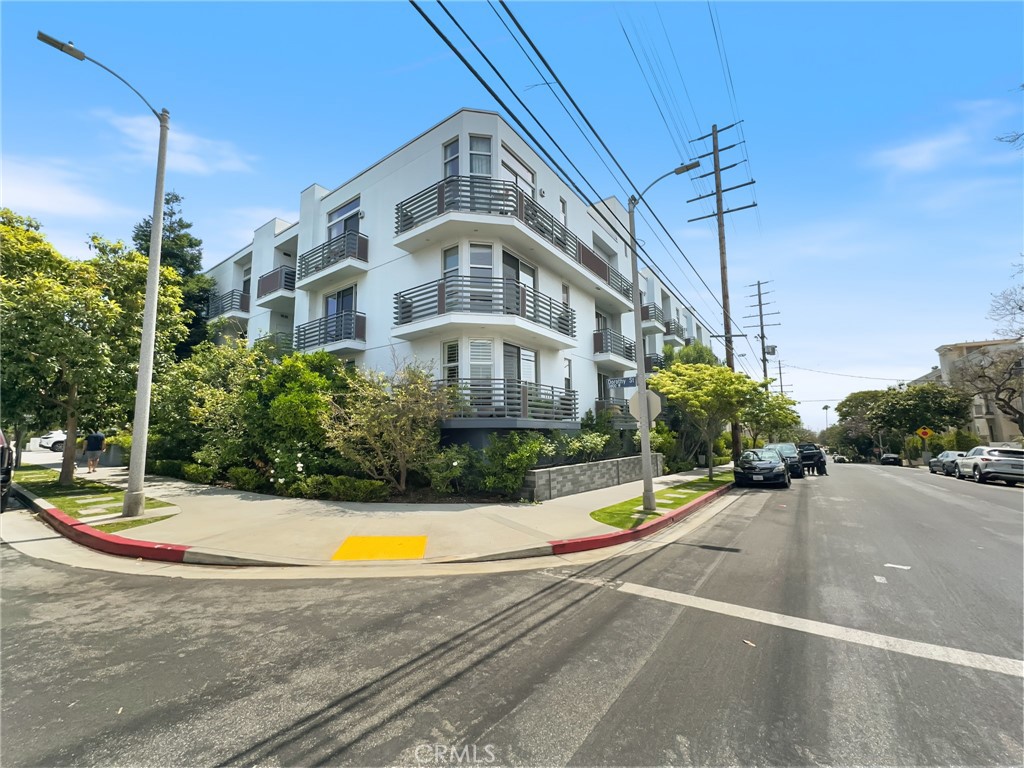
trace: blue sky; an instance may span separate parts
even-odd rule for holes
[[[628,175],[640,188],[681,162],[710,149],[689,140],[742,119],[721,142],[746,141],[722,158],[740,165],[724,174],[724,184],[758,183],[726,194],[727,209],[758,202],[758,206],[726,217],[732,318],[750,324],[752,283],[768,280],[768,342],[779,348],[769,370],[799,402],[806,426],[822,429],[829,407],[848,394],[918,377],[937,364],[936,346],[995,336],[987,315],[992,294],[1009,285],[1024,246],[1022,154],[994,137],[1022,129],[1024,15],[1021,3],[529,2],[508,5]],[[462,106],[503,111],[408,2],[220,3],[89,3],[2,2],[2,204],[40,220],[48,237],[66,256],[83,257],[88,233],[129,241],[133,225],[151,212],[158,122],[125,86],[89,62],[78,62],[35,40],[37,29],[68,41],[126,78],[154,105],[172,113],[166,188],[185,196],[184,213],[203,242],[207,267],[249,242],[253,229],[275,216],[295,221],[300,191],[314,182],[332,189]],[[691,267],[643,208],[637,231],[648,254],[717,334],[723,326],[715,221],[686,222],[714,208],[685,201],[713,189],[694,175],[661,181],[645,198],[685,253]],[[445,4],[601,196],[627,197],[626,182],[605,153],[596,153],[546,86],[490,6],[482,1]],[[424,1],[421,6],[578,182],[570,167],[438,6]],[[737,345],[741,367],[757,375],[760,351],[752,324]]]

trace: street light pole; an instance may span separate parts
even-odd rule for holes
[[[635,207],[654,184],[671,175],[678,175],[699,167],[699,160],[681,165],[656,179],[643,190],[639,196],[630,196],[628,203],[632,284],[632,291],[635,346],[635,356],[637,360],[638,419],[640,435],[643,484],[643,508],[646,513],[656,511],[656,502],[653,487],[653,469],[650,442],[650,422],[646,381],[646,362],[643,343],[638,264],[635,230]]]
[[[144,510],[144,477],[147,449],[159,285],[160,256],[162,245],[162,231],[164,182],[169,115],[166,109],[158,113],[148,101],[125,79],[98,61],[87,56],[70,42],[64,43],[39,31],[36,38],[78,60],[88,60],[105,70],[129,87],[146,105],[160,123],[159,146],[148,265],[135,405],[128,485],[122,509],[122,517],[136,517]]]

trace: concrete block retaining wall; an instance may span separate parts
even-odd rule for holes
[[[595,489],[614,486],[642,479],[641,456],[632,456],[621,458],[527,471],[521,496],[532,501],[544,501]],[[658,453],[652,453],[653,475],[659,477],[663,472],[663,456]]]

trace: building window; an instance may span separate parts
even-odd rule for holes
[[[457,138],[444,145],[443,150],[443,154],[444,160],[443,165],[445,178],[459,175],[459,141]]]
[[[503,154],[501,174],[503,179],[514,183],[531,199],[535,198],[535,192],[536,180],[535,173],[507,148],[503,146]]]
[[[359,218],[360,198],[357,197],[328,214],[328,227],[327,237],[330,241],[348,232],[359,232]]]
[[[483,244],[470,244],[470,311],[490,313],[492,300],[493,256],[491,245]]]
[[[444,342],[442,352],[443,366],[442,377],[446,382],[453,383],[457,382],[459,378],[459,341]]]
[[[570,305],[570,286],[566,283],[562,283],[561,286],[562,302],[564,306],[569,307]]]
[[[489,339],[470,339],[470,378],[476,380],[493,380],[493,342]]]
[[[559,205],[559,215],[561,224],[565,227],[569,226],[568,225],[567,216],[567,202],[564,198],[560,198]]]
[[[537,355],[536,351],[505,343],[503,347],[503,376],[506,381],[518,381],[534,383],[538,383]]]
[[[443,255],[443,276],[445,279],[457,277],[459,273],[459,249],[457,245],[444,250]]]
[[[564,358],[564,389],[568,391],[572,389],[572,362],[570,358]]]
[[[470,136],[470,176],[491,176],[491,141],[490,137],[482,136]]]
[[[243,271],[242,289],[241,290],[243,294],[249,294],[251,287],[251,267],[246,267]]]

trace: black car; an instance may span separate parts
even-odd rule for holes
[[[6,510],[13,480],[14,468],[14,453],[12,448],[6,439],[1,429],[0,432],[0,513]]]
[[[935,474],[941,471],[944,475],[949,476],[954,474],[956,459],[965,455],[965,451],[944,451],[929,460],[929,469],[930,473]]]
[[[764,446],[767,449],[772,449],[781,454],[787,465],[791,477],[800,478],[804,477],[805,473],[799,452],[795,443],[787,442],[780,443],[771,443]]]
[[[902,465],[902,461],[898,454],[886,453],[881,456],[880,464],[885,465],[891,465],[900,466]]]
[[[737,487],[763,485],[776,483],[788,488],[791,484],[790,473],[786,462],[778,451],[768,448],[746,450],[734,466],[734,483]]]
[[[796,447],[800,455],[802,463],[805,467],[809,466],[813,467],[818,465],[824,459],[824,453],[816,444],[808,442],[797,443]]]

